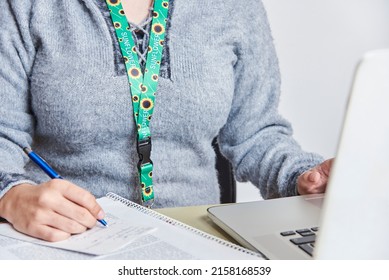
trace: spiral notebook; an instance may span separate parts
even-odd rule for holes
[[[0,244],[5,244],[0,252],[0,259],[114,259],[137,259],[160,260],[221,259],[264,259],[261,255],[257,253],[211,235],[152,210],[144,207],[128,200],[113,193],[109,193],[104,197],[97,200],[105,211],[108,224],[110,223],[110,216],[114,216],[117,220],[130,221],[132,226],[141,229],[153,228],[153,230],[147,232],[125,246],[112,253],[97,256],[80,252],[66,250],[44,246],[0,235]]]

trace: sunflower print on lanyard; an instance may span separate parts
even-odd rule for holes
[[[126,67],[133,108],[133,113],[137,129],[137,150],[139,157],[138,168],[142,203],[147,207],[151,207],[154,201],[154,195],[152,175],[153,175],[153,163],[150,158],[151,150],[151,133],[149,125],[153,112],[155,101],[155,94],[157,90],[158,81],[163,49],[168,11],[169,2],[165,0],[154,0],[153,17],[151,27],[151,31],[144,74],[142,74],[135,45],[125,13],[120,0],[106,0],[107,4],[119,43],[123,58]]]

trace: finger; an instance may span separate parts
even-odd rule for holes
[[[71,234],[76,234],[81,233],[87,230],[88,227],[72,219],[66,217],[62,215],[52,212],[46,220],[47,221],[46,225],[64,232]],[[95,218],[94,220],[92,216],[92,220],[96,223]]]
[[[42,225],[36,228],[36,230],[31,235],[44,240],[51,242],[56,242],[68,239],[71,235],[71,234],[49,226],[43,225]]]
[[[321,177],[320,173],[314,170],[310,171],[309,171],[304,174],[303,179],[310,183],[318,183],[320,181],[320,177]]]
[[[70,233],[62,231],[58,229],[45,225],[39,225],[37,224],[29,226],[27,229],[21,228],[18,224],[14,224],[16,225],[13,225],[16,230],[29,235],[33,237],[45,240],[51,242],[55,242],[64,240],[68,239],[71,235]]]
[[[46,210],[40,212],[44,213],[44,218],[40,217],[40,224],[48,224],[47,221],[52,218],[51,213],[56,213],[67,218],[71,219],[80,224],[77,231],[80,231],[81,226],[89,228],[93,227],[96,223],[96,219],[88,210],[77,204],[67,199],[63,194],[68,188],[69,183],[63,180],[53,180],[48,183],[46,188],[43,189],[37,200],[37,205],[42,209]],[[67,232],[73,233],[71,230]],[[73,188],[74,185],[69,188]],[[73,189],[77,189],[76,187]]]
[[[329,177],[330,172],[333,161],[333,159],[330,159],[323,162],[323,163],[316,167],[317,171],[319,171],[323,176],[328,177]]]
[[[62,192],[64,196],[65,197],[73,202],[86,209],[92,214],[95,219],[103,219],[105,214],[93,195],[89,192],[84,189],[73,184],[67,181],[62,180],[67,183],[63,185]]]
[[[64,197],[60,200],[53,206],[53,211],[54,211],[61,216],[65,217],[80,225],[81,226],[88,228],[92,228],[96,223],[96,217],[95,217],[85,208],[71,201]]]
[[[322,178],[321,174],[317,171],[313,169],[311,170],[306,172],[301,175],[298,180],[298,193],[301,194],[311,194],[320,193],[324,192],[326,183],[326,180],[322,180]]]
[[[58,214],[51,210],[47,211],[41,210],[36,210],[32,216],[27,219],[22,223],[14,223],[14,227],[23,232],[35,234],[37,229],[41,226],[48,226],[55,229],[62,231],[69,234],[75,234],[83,232],[87,230],[87,228],[79,223],[64,216]],[[92,217],[92,221],[93,219],[95,224],[96,222]]]

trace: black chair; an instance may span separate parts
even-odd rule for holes
[[[220,187],[220,203],[232,203],[236,202],[236,183],[231,163],[223,156],[220,152],[219,146],[216,137],[212,142],[213,147],[216,155],[216,169],[218,173],[218,179]]]

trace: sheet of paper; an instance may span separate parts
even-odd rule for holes
[[[9,224],[0,224],[0,233],[1,235],[41,245],[79,252],[94,255],[100,255],[111,254],[129,244],[139,237],[156,229],[149,226],[138,226],[134,225],[134,222],[120,219],[107,211],[105,219],[108,223],[109,227],[105,227],[97,223],[95,227],[83,233],[71,236],[69,239],[58,242],[48,242],[28,236],[17,231]]]
[[[211,236],[205,233],[176,225],[174,220],[170,219],[159,219],[132,208],[124,205],[120,206],[118,202],[106,197],[104,197],[97,200],[103,209],[115,207],[115,214],[123,219],[127,219],[137,221],[140,226],[154,225],[159,230],[146,235],[135,241],[128,246],[119,251],[114,254],[102,256],[103,259],[147,259],[158,260],[203,259],[264,259],[258,254],[253,252],[249,254],[240,249],[233,244]]]
[[[98,256],[71,251],[50,247],[40,245],[0,235],[0,260],[87,260],[94,259],[102,256]]]
[[[167,217],[154,212],[145,213],[136,206],[126,205],[125,201],[119,202],[105,197],[97,200],[107,214],[106,220],[109,224],[109,228],[104,228],[99,224],[92,230],[74,237],[79,239],[80,245],[70,242],[71,246],[65,242],[49,243],[51,246],[63,244],[69,250],[63,250],[56,248],[38,245],[48,243],[32,238],[37,243],[26,242],[4,236],[5,230],[10,230],[14,238],[17,232],[8,225],[0,225],[0,259],[11,259],[58,260],[65,259],[69,260],[82,259],[109,259],[113,260],[122,259],[155,260],[225,259],[263,259],[259,254],[249,251],[190,227],[183,225]],[[115,232],[109,232],[114,227],[119,227]],[[26,240],[27,236],[19,233]],[[137,239],[131,239],[135,235]],[[101,252],[105,254],[96,255]],[[117,245],[116,250],[112,249]],[[88,253],[79,253],[83,251]]]

